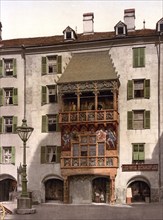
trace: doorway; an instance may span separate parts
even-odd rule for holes
[[[63,201],[63,181],[59,179],[48,179],[45,183],[45,200],[46,202],[51,201]]]
[[[149,202],[150,196],[150,188],[148,184],[146,182],[142,181],[135,181],[131,183],[130,182],[129,188],[131,188],[132,192],[132,202]]]
[[[1,180],[0,183],[0,201],[5,201],[14,200],[13,196],[17,193],[16,192],[17,182],[15,180],[8,178]]]
[[[98,178],[93,179],[92,184],[92,201],[96,203],[106,203],[108,201],[109,195],[109,190],[108,192],[109,186],[109,179],[107,178],[102,177],[98,177]]]

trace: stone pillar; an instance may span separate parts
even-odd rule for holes
[[[69,203],[69,188],[68,177],[66,177],[68,176],[64,177],[64,203]]]
[[[110,187],[111,196],[110,197],[110,203],[113,204],[115,203],[115,177],[113,176],[111,176],[110,179],[111,180]]]

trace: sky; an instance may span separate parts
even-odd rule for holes
[[[124,10],[127,9],[135,8],[135,13],[136,17],[135,24],[137,30],[143,28],[143,22],[145,19],[145,27],[148,28],[155,29],[157,21],[163,17],[163,0],[94,0],[64,0],[0,0],[0,20],[2,24],[2,40],[9,39],[21,38],[40,37],[47,36],[62,35],[65,28],[69,26],[75,30],[79,33],[83,32],[83,13],[94,12],[94,31],[97,32],[114,31],[114,26],[120,21],[124,22]]]

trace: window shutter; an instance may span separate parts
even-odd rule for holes
[[[0,163],[2,163],[2,147],[0,145]]]
[[[42,68],[41,72],[42,70],[42,75],[46,75],[47,73],[47,58],[46,57],[42,57]]]
[[[15,164],[15,148],[16,147],[12,146],[11,153],[11,163],[14,164]]]
[[[4,89],[0,88],[0,106],[4,105],[3,104],[3,90]]]
[[[4,132],[3,131],[3,117],[0,117],[0,133]]]
[[[47,132],[48,130],[48,119],[47,115],[43,115],[42,118],[42,132]]]
[[[138,157],[139,153],[137,152],[133,152],[133,161],[134,161],[139,159],[139,155]]]
[[[47,163],[46,162],[46,156],[45,158],[46,154],[46,147],[45,146],[41,146],[41,153],[40,160],[41,164]]]
[[[42,105],[47,103],[47,87],[46,86],[42,86]]]
[[[134,48],[133,51],[133,67],[138,67],[138,48]]]
[[[15,76],[17,76],[16,70],[17,72],[16,63],[16,59],[13,59],[13,76],[17,77]]]
[[[144,83],[144,97],[146,98],[150,98],[150,80],[148,79],[149,80],[145,80]]]
[[[57,73],[62,73],[62,56],[57,56]]]
[[[145,48],[139,48],[139,58],[140,62],[139,60],[139,65],[140,67],[144,67],[145,65]]]
[[[133,99],[133,81],[132,80],[128,80],[127,89],[127,98],[128,100]]]
[[[13,121],[12,132],[15,133],[16,133],[17,121],[17,117],[13,116]]]
[[[13,88],[13,104],[16,105],[18,104],[18,89],[17,88]]]
[[[145,111],[144,114],[144,128],[146,129],[150,129],[150,111]]]
[[[128,122],[127,126],[128,124],[128,129],[133,129],[133,112],[132,111],[128,111],[127,114],[127,118]]]
[[[59,113],[56,117],[56,131],[59,132],[60,132],[59,119]]]
[[[59,163],[60,163],[61,151],[61,146],[57,146],[57,155],[56,162]]]
[[[3,73],[3,60],[0,60],[0,77],[2,77]]]
[[[139,152],[139,160],[144,160],[145,159],[145,155],[144,152]]]

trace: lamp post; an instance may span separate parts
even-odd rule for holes
[[[31,135],[34,129],[34,128],[27,126],[27,122],[26,119],[23,119],[22,121],[22,125],[16,128],[16,131],[23,142],[23,161],[22,176],[21,181],[22,179],[22,190],[21,195],[17,200],[17,213],[20,214],[26,214],[35,213],[35,209],[32,209],[31,199],[29,197],[27,190],[27,179],[26,166],[27,168],[26,159],[26,143]]]
[[[34,129],[35,128],[29,127],[27,126],[27,122],[25,118],[24,120],[23,118],[22,123],[23,121],[22,126],[17,127],[16,130],[16,131],[23,142],[23,161],[22,178],[22,190],[21,197],[28,197],[27,186],[27,180],[26,175],[27,177],[26,170],[26,143],[29,138],[31,135]]]

